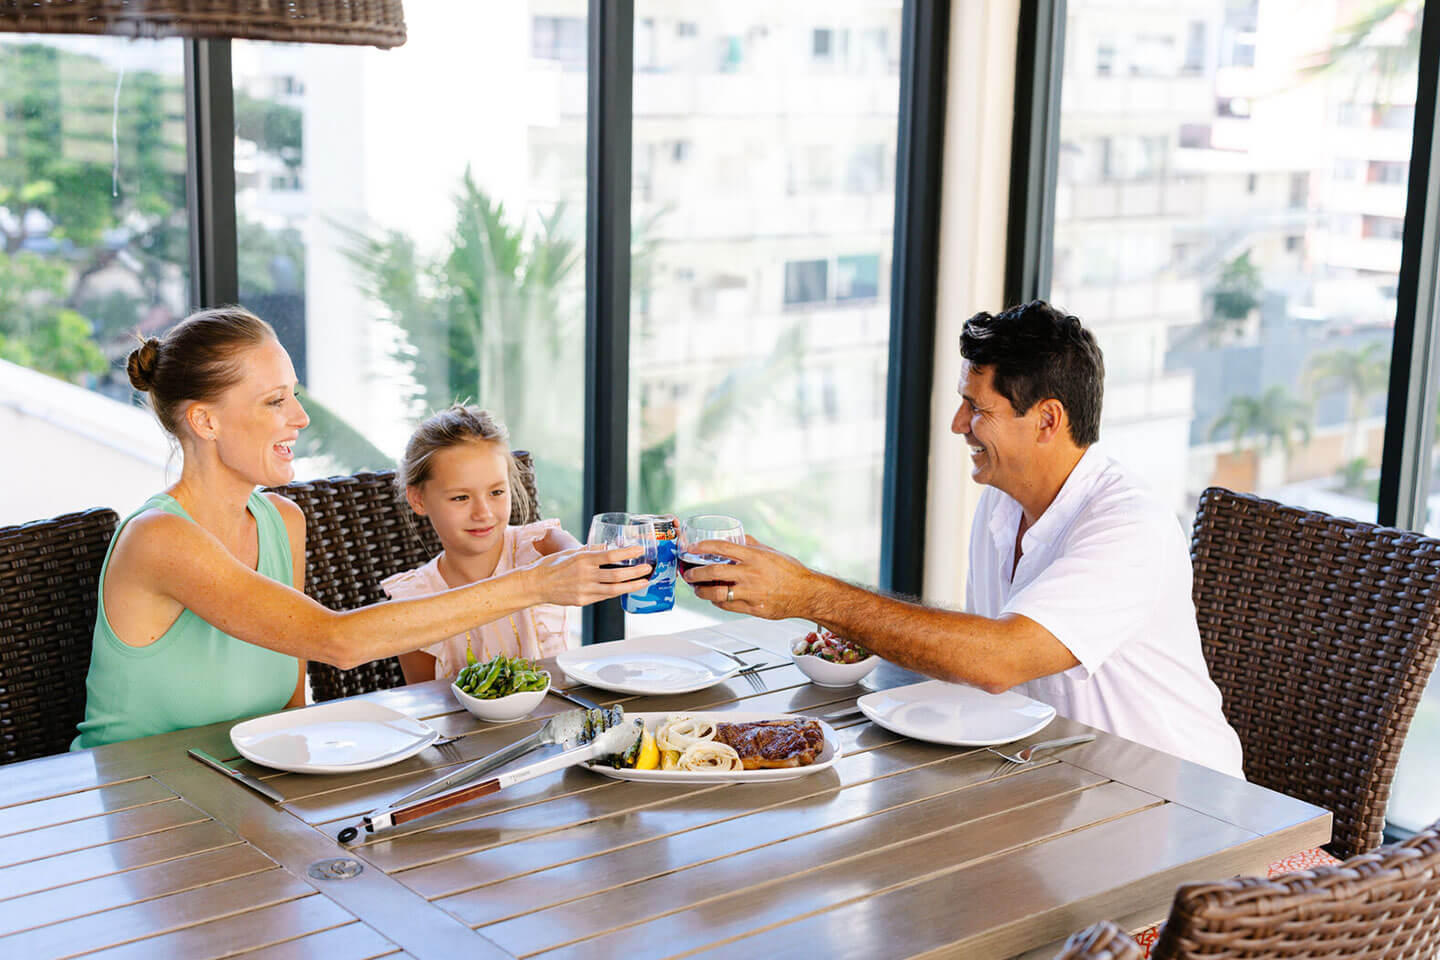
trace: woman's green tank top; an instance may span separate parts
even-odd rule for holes
[[[104,581],[113,547],[126,523],[143,511],[154,509],[191,519],[182,506],[167,494],[155,495],[119,525],[107,551],[99,582],[100,593],[87,686],[86,713],[70,749],[80,749],[280,710],[289,702],[298,681],[298,659],[238,639],[220,631],[187,608],[160,638],[146,647],[127,646],[111,630],[104,604]],[[246,505],[257,524],[259,543],[258,573],[289,586],[294,586],[290,544],[284,522],[276,507],[256,490]]]

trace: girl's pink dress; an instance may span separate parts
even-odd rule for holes
[[[421,649],[437,659],[436,678],[453,677],[465,666],[467,638],[478,660],[483,661],[501,653],[532,659],[553,656],[565,650],[570,638],[570,608],[553,604],[540,604]],[[549,529],[559,527],[559,520],[549,519],[521,526],[508,526],[505,532],[505,545],[493,576],[499,575],[534,562],[542,556],[536,545]],[[391,599],[408,599],[436,594],[451,589],[438,571],[438,556],[420,567],[394,575],[382,581],[381,587]]]

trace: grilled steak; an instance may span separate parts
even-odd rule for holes
[[[815,720],[797,719],[717,724],[716,741],[727,744],[737,752],[745,769],[794,767],[812,764],[824,748],[823,730]]]

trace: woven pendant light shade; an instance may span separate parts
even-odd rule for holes
[[[238,38],[290,42],[371,45],[387,49],[405,43],[406,33],[401,0],[0,0],[0,32],[64,34],[98,34],[137,38]]]

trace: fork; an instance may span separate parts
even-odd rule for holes
[[[749,662],[730,652],[698,641],[694,641],[699,645],[722,655],[740,665],[742,669],[736,674],[745,678],[755,692],[766,692],[767,688],[758,674],[763,664]]]
[[[1094,734],[1086,734],[1032,744],[1010,755],[993,747],[985,747],[986,750],[1013,764],[1022,765],[1030,762],[1036,750],[1053,749],[1090,742],[1095,739]]]
[[[429,745],[436,748],[443,758],[449,761],[458,762],[463,758],[455,744],[462,737],[456,736],[438,738]]]

